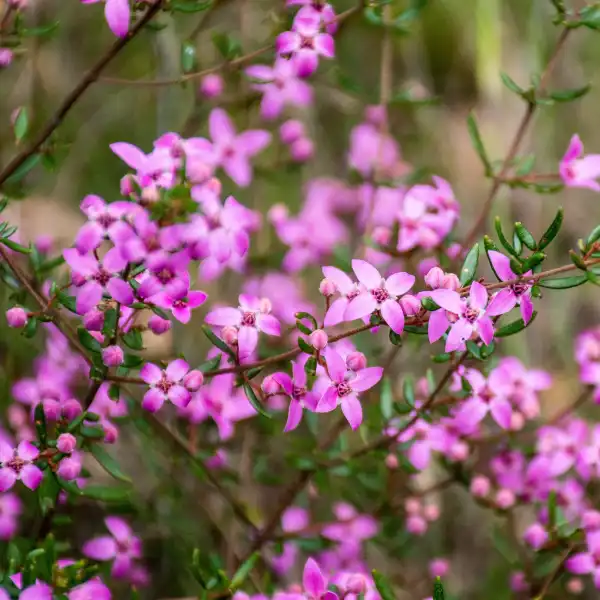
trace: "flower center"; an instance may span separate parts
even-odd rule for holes
[[[335,384],[336,389],[338,397],[344,397],[348,395],[352,392],[352,389],[348,383],[344,381],[344,382],[339,383]]]
[[[528,284],[524,283],[515,283],[510,286],[510,288],[516,296],[520,296],[524,294],[528,289],[529,288]]]
[[[374,297],[378,304],[383,304],[382,303],[390,298],[390,296],[386,289],[382,287],[381,287],[371,290],[372,297],[373,296]]]
[[[98,283],[104,287],[107,285],[111,278],[111,275],[102,267],[100,267],[97,272],[94,276],[94,278]]]
[[[108,213],[104,213],[100,215],[99,215],[96,220],[104,229],[108,229],[109,226],[113,224],[116,220],[113,216]]]
[[[166,284],[170,282],[174,277],[174,273],[169,269],[167,267],[163,267],[160,271],[155,274],[157,278],[162,284]]]
[[[479,317],[479,310],[476,309],[469,306],[465,310],[463,314],[463,317],[470,323],[474,323]]]
[[[161,380],[154,386],[164,394],[167,394],[173,385],[173,382],[169,381],[166,377],[167,376],[163,374]]]
[[[356,297],[360,294],[360,291],[357,289],[353,289],[353,290],[349,292],[346,296],[346,298],[350,301]]]
[[[314,39],[311,37],[309,37],[301,36],[300,48],[305,49],[314,49]]]
[[[12,469],[15,473],[19,474],[27,463],[27,462],[18,456],[15,455],[13,458],[6,463],[6,467]]]
[[[300,400],[306,395],[307,391],[305,387],[302,387],[294,385],[293,388],[292,393],[292,397],[297,400]]]
[[[181,299],[173,301],[172,306],[174,308],[181,309],[179,308],[184,308],[187,306],[187,302],[185,300]]]
[[[256,322],[256,314],[252,312],[244,312],[242,317],[242,321],[241,322],[242,326],[248,326],[252,327],[255,326]]]

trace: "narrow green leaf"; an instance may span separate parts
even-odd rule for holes
[[[523,330],[527,327],[531,325],[535,319],[537,315],[537,311],[534,311],[530,320],[526,325],[523,320],[524,319],[519,319],[508,324],[496,330],[494,337],[497,338],[507,337],[514,334],[518,333]]]
[[[535,250],[537,246],[536,240],[533,236],[529,231],[520,221],[515,224],[515,231],[517,236],[524,245],[530,250]]]
[[[104,312],[104,321],[102,329],[102,334],[110,340],[115,333],[115,331],[117,324],[117,312],[116,308],[112,308]]]
[[[587,238],[585,246],[586,250],[590,250],[593,244],[600,239],[600,225],[598,225],[598,226],[594,228]]]
[[[514,258],[510,258],[510,265],[511,269],[515,274],[520,275],[523,273],[523,269],[522,264],[521,262]]]
[[[587,94],[591,88],[591,84],[586,85],[578,88],[564,90],[551,92],[548,96],[553,100],[557,102],[570,102],[580,98]]]
[[[190,2],[171,2],[171,9],[175,12],[189,13],[193,13],[202,11],[206,10],[213,4],[213,0],[206,0],[204,1],[188,3]]]
[[[79,327],[77,330],[77,334],[79,339],[81,343],[87,350],[98,353],[101,352],[102,348],[99,342],[83,327]]]
[[[26,247],[14,241],[7,238],[1,238],[0,242],[12,250],[18,252],[22,254],[30,254],[32,251],[30,247]]]
[[[319,329],[319,326],[317,321],[315,317],[314,316],[307,312],[297,312],[295,315],[296,320],[300,320],[307,319],[311,322],[313,330]]]
[[[517,234],[515,229],[515,231],[513,231],[513,246],[518,257],[520,257],[522,253],[523,249],[523,244],[521,240]]]
[[[524,177],[530,174],[534,167],[536,159],[534,154],[522,157],[521,158],[515,171],[515,175],[518,177]]]
[[[546,254],[542,252],[536,252],[529,257],[523,262],[522,267],[523,272],[526,272],[534,268],[542,263],[546,259]]]
[[[586,271],[588,268],[583,258],[572,250],[569,253],[570,258],[573,263],[577,268],[581,270]]]
[[[103,469],[114,478],[122,482],[131,483],[131,479],[122,471],[120,466],[116,460],[106,451],[102,445],[95,443],[90,446],[90,452]]]
[[[108,486],[92,485],[87,485],[81,489],[79,495],[80,495],[105,502],[114,502],[119,503],[128,499],[132,490],[128,487],[116,486],[112,487]]]
[[[230,347],[222,340],[206,325],[202,325],[202,331],[212,344],[230,356],[235,357],[235,351]]]
[[[15,171],[11,176],[6,179],[5,184],[11,184],[16,183],[20,181],[34,168],[38,165],[41,160],[41,156],[39,153],[31,156],[26,159]]]
[[[401,346],[402,344],[402,340],[401,336],[392,330],[390,328],[389,335],[389,339],[392,344],[396,346]],[[405,329],[406,331],[406,326]]]
[[[23,107],[18,109],[18,113],[14,122],[13,128],[16,141],[19,142],[25,137],[29,128],[29,121],[27,107]]]
[[[501,555],[512,565],[517,565],[519,558],[517,550],[512,542],[501,527],[497,526],[492,529],[492,533],[491,535],[493,544]]]
[[[426,310],[431,311],[435,311],[439,309],[440,308],[437,304],[431,297],[427,296],[426,296],[421,299],[421,304]]]
[[[411,377],[406,377],[403,382],[403,396],[405,400],[408,405],[414,408],[415,404],[415,395],[414,382]]]
[[[540,287],[551,289],[567,289],[571,288],[576,287],[583,284],[587,281],[587,277],[584,275],[578,275],[574,276],[568,277],[549,279],[537,281]]]
[[[520,87],[509,75],[504,72],[500,72],[500,76],[504,85],[512,92],[520,96],[526,91]]]
[[[307,354],[312,355],[314,352],[314,348],[307,342],[302,338],[298,336],[298,345],[303,352]]]
[[[219,354],[212,359],[201,364],[197,369],[201,371],[202,373],[206,373],[217,369],[221,362],[222,356],[223,355]]]
[[[376,570],[373,570],[372,573],[373,578],[376,588],[380,595],[383,600],[396,600],[392,587],[388,580],[380,573]]]
[[[439,353],[441,354],[434,355],[431,357],[433,362],[439,364],[445,363],[449,361],[452,357],[452,353]]]
[[[563,222],[564,215],[564,211],[562,207],[559,208],[554,219],[546,231],[542,236],[536,247],[540,250],[542,250],[550,244],[554,239],[560,230]]]
[[[432,599],[435,600],[445,600],[444,592],[444,588],[440,578],[439,576],[435,579]]]
[[[230,589],[234,590],[240,587],[244,582],[256,564],[260,556],[260,552],[255,552],[242,564],[233,576],[230,585]]]
[[[36,406],[34,412],[34,420],[38,438],[41,444],[45,446],[47,441],[47,426],[45,413],[44,408],[42,402],[39,402]]]
[[[500,217],[496,216],[494,222],[495,229],[500,243],[509,253],[516,257],[520,256],[516,251],[513,246],[504,235],[501,222]]]
[[[548,525],[549,529],[553,530],[556,526],[557,514],[557,496],[555,490],[553,490],[549,493],[548,500]]]
[[[139,351],[143,350],[143,339],[141,331],[137,329],[132,329],[126,333],[121,335],[121,339],[126,346],[133,350]]]
[[[471,113],[467,120],[467,126],[473,147],[483,163],[486,176],[490,176],[493,172],[492,166],[487,154],[476,122],[473,114]]]
[[[249,383],[245,383],[243,386],[244,391],[248,400],[254,409],[260,414],[268,418],[272,418],[270,414],[265,410],[258,398],[252,387]]]
[[[479,260],[480,243],[476,242],[467,255],[460,271],[460,282],[462,286],[467,286],[474,280]]]
[[[195,70],[197,66],[197,62],[196,47],[195,43],[191,41],[183,41],[181,49],[181,56],[180,60],[183,73],[189,73]]]
[[[389,377],[384,377],[381,385],[380,398],[380,404],[382,415],[384,419],[388,420],[392,417],[393,413],[393,397],[392,386]]]

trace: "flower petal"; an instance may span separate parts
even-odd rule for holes
[[[284,432],[290,431],[296,429],[302,419],[303,409],[300,403],[296,400],[291,399],[289,406],[287,421],[284,430]]]
[[[117,545],[114,538],[109,536],[103,536],[87,541],[82,548],[82,553],[89,558],[101,561],[109,560],[115,557],[117,550]]]
[[[377,302],[372,294],[368,292],[363,292],[353,299],[347,306],[344,316],[344,320],[349,321],[365,317],[375,311],[378,306]]]
[[[483,309],[486,307],[488,300],[488,293],[486,289],[483,285],[476,281],[471,284],[470,294],[469,295],[470,305],[475,308],[479,309]]]
[[[230,307],[225,307],[216,309],[208,313],[205,318],[205,322],[210,325],[214,325],[222,327],[227,326],[238,326],[241,322],[241,314],[238,309]]]
[[[32,461],[36,459],[39,455],[39,451],[33,444],[25,440],[20,442],[17,448],[17,453],[19,457],[26,461]]]
[[[148,410],[150,412],[156,412],[164,405],[165,397],[163,393],[156,389],[151,389],[146,392],[142,400],[141,406],[144,410]]]
[[[429,342],[433,343],[441,338],[447,330],[450,324],[446,315],[446,311],[443,309],[433,311],[430,315],[428,323],[428,334]]]
[[[517,302],[517,298],[514,292],[509,289],[503,289],[494,296],[486,310],[486,314],[490,316],[497,316],[505,314],[514,308]]]
[[[353,390],[359,392],[365,391],[373,387],[381,380],[383,373],[383,367],[369,367],[360,370],[356,378],[350,381],[350,385]]]
[[[264,315],[258,315],[257,320],[257,325],[260,330],[268,335],[277,336],[281,336],[281,328],[280,323],[278,319],[272,315]]]
[[[0,469],[0,492],[4,492],[12,488],[17,480],[17,476],[16,472],[12,469],[4,467]]]
[[[382,284],[383,278],[377,269],[369,263],[363,260],[357,259],[352,259],[352,267],[359,281],[369,289],[374,289],[379,288]]]
[[[362,422],[363,415],[362,411],[362,407],[360,402],[355,394],[350,394],[342,398],[341,405],[342,412],[348,421],[352,429],[354,430],[358,428]]]
[[[216,108],[211,111],[209,118],[209,129],[210,135],[213,141],[218,143],[229,142],[235,138],[236,132],[232,122],[228,114],[222,109]]]
[[[326,582],[317,563],[314,559],[309,558],[305,565],[303,573],[303,585],[304,591],[314,598],[319,598],[324,592],[326,588]]]
[[[517,278],[517,276],[510,267],[510,259],[498,251],[490,250],[488,253],[489,258],[493,268],[502,281],[509,281]]]
[[[258,344],[258,332],[256,328],[252,327],[243,326],[239,329],[238,336],[238,345],[240,358],[248,358],[254,351]]]
[[[327,346],[324,352],[324,355],[326,360],[328,373],[332,381],[337,382],[342,382],[347,370],[346,364],[341,355],[329,346]]]
[[[332,303],[327,312],[324,319],[324,327],[331,327],[340,323],[344,321],[345,314],[349,301],[345,296],[338,298]]]
[[[323,266],[322,270],[324,277],[328,279],[334,283],[341,294],[348,294],[354,288],[354,284],[351,278],[344,272],[336,267],[328,266]]]
[[[399,272],[393,274],[386,279],[385,286],[388,292],[395,296],[401,296],[410,290],[413,286],[415,282],[415,276],[405,272]]]
[[[107,528],[116,540],[124,542],[129,540],[132,537],[133,533],[130,527],[127,522],[122,519],[114,516],[110,516],[105,518],[104,522]]]
[[[140,369],[140,376],[146,383],[150,384],[154,384],[158,383],[161,379],[163,375],[163,371],[156,365],[152,363],[147,363]]]
[[[455,291],[444,289],[437,289],[427,293],[439,306],[455,314],[461,314],[463,309],[464,304],[459,294]]]
[[[107,0],[105,7],[105,16],[110,29],[117,37],[125,37],[129,31],[130,13],[130,9],[129,0]]]
[[[405,319],[403,310],[396,300],[388,299],[380,306],[381,315],[385,321],[396,334],[401,334],[403,331]]]

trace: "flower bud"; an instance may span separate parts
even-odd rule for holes
[[[440,510],[438,506],[433,504],[431,504],[424,507],[423,514],[426,520],[431,522],[435,521],[439,518],[440,514]]]
[[[496,494],[495,498],[495,502],[497,506],[501,509],[507,509],[514,505],[516,499],[514,494],[511,490],[507,489],[500,489]]]
[[[197,391],[202,385],[204,381],[204,376],[202,372],[198,370],[191,370],[184,376],[183,381],[183,386],[191,392]]]
[[[14,328],[23,328],[27,324],[28,318],[28,314],[23,308],[19,307],[13,307],[6,312],[6,316],[9,327]]]
[[[313,347],[318,350],[323,350],[327,345],[328,341],[328,337],[325,331],[321,329],[317,329],[310,334],[309,339],[310,342]]]
[[[600,512],[593,510],[586,510],[582,516],[582,528],[587,531],[600,529]]]
[[[281,390],[281,386],[272,375],[268,375],[263,381],[261,385],[261,388],[264,393],[268,395],[278,394]]]
[[[294,119],[290,119],[282,124],[280,128],[280,139],[284,144],[289,145],[305,136],[305,128],[302,122]]]
[[[279,225],[285,222],[289,215],[289,211],[287,207],[283,204],[274,204],[269,210],[267,215],[269,222],[275,226]]]
[[[445,274],[442,286],[444,289],[448,289],[454,291],[460,289],[461,285],[459,279],[456,274],[451,273],[447,273],[449,274]]]
[[[35,246],[38,251],[42,254],[46,255],[53,249],[54,245],[54,240],[53,236],[44,234],[39,236],[35,239]]]
[[[545,528],[539,523],[534,523],[524,532],[523,538],[527,544],[535,550],[540,549],[545,543],[548,540],[549,536]]]
[[[426,274],[424,279],[427,286],[428,286],[432,289],[437,289],[442,287],[445,275],[442,269],[436,266],[434,267]]]
[[[490,480],[484,476],[479,475],[474,477],[471,481],[470,487],[470,491],[473,496],[477,498],[483,498],[488,496],[490,492],[491,486]]]
[[[347,581],[345,587],[346,592],[352,594],[357,595],[366,593],[367,588],[367,584],[364,575],[360,574],[361,573],[351,574]]]
[[[510,425],[510,431],[520,431],[524,427],[525,423],[525,419],[522,413],[517,412],[513,412],[511,416]]]
[[[368,122],[378,127],[385,125],[387,118],[387,111],[385,105],[370,105],[365,108],[365,117]]]
[[[429,572],[432,578],[440,577],[441,578],[447,574],[449,570],[449,564],[448,560],[439,558],[432,560],[429,564]]]
[[[171,329],[172,325],[171,321],[163,318],[157,315],[152,315],[148,321],[148,326],[151,331],[156,335],[160,335],[165,333]]]
[[[512,591],[517,592],[525,592],[528,588],[526,578],[524,573],[519,571],[511,574],[510,579],[510,587]]]
[[[390,244],[392,232],[388,227],[378,226],[373,229],[371,236],[374,242],[382,246],[386,246]]]
[[[213,173],[213,168],[207,164],[204,160],[193,156],[188,158],[185,165],[186,171],[186,176],[189,181],[194,184],[202,184],[209,181]]]
[[[414,316],[420,313],[422,308],[421,302],[416,296],[409,294],[401,297],[399,303],[404,312],[406,316]]]
[[[319,291],[323,296],[328,297],[332,296],[336,293],[337,289],[336,285],[329,279],[325,278],[321,282],[319,286]]]
[[[144,202],[149,203],[154,203],[160,201],[160,194],[159,189],[154,185],[150,185],[152,186],[145,187],[142,191],[141,197]]]
[[[398,457],[397,459],[396,455],[390,453],[386,456],[385,461],[384,461],[387,468],[391,470],[394,470],[398,468],[399,464]]]
[[[261,313],[265,314],[269,314],[272,310],[272,304],[269,298],[264,297],[259,300],[259,309]]]
[[[63,433],[58,437],[57,442],[57,449],[62,453],[69,454],[75,449],[77,444],[77,440],[75,436],[69,433]]]
[[[81,461],[77,458],[73,457],[65,457],[60,461],[57,473],[58,476],[67,481],[70,481],[75,479],[80,475],[82,467]]]
[[[306,161],[312,158],[314,154],[314,146],[313,142],[308,138],[304,137],[297,140],[291,144],[290,149],[290,154],[293,161],[301,163]]]
[[[238,335],[238,331],[236,327],[232,326],[224,326],[221,331],[221,337],[225,343],[231,346],[237,343]]]
[[[575,595],[579,595],[583,592],[584,588],[584,584],[580,578],[571,578],[566,585],[567,591],[571,594]]]
[[[207,75],[202,78],[200,85],[200,92],[207,98],[215,98],[219,96],[223,93],[224,85],[222,77],[216,73],[212,73]]]
[[[105,317],[104,312],[97,309],[92,309],[86,313],[83,317],[83,323],[85,327],[88,331],[101,331],[103,326]]]
[[[434,257],[430,257],[424,259],[418,263],[417,268],[417,273],[420,277],[425,278],[429,271],[434,268],[439,266],[438,262]]]
[[[356,351],[350,353],[346,358],[346,364],[349,369],[353,371],[359,371],[365,368],[367,364],[367,360],[364,354],[360,352]]]
[[[447,256],[451,259],[454,259],[458,257],[462,251],[461,245],[457,243],[453,243],[447,248],[446,252]]]
[[[104,443],[111,444],[115,443],[118,438],[118,428],[114,424],[109,421],[104,420],[102,425],[104,432]]]
[[[206,466],[210,469],[219,469],[227,466],[227,455],[225,451],[221,449],[218,449],[214,456],[208,458],[205,462]]]
[[[134,175],[128,174],[121,178],[120,183],[120,192],[123,197],[128,197],[134,194],[136,190]]]
[[[408,514],[416,515],[420,514],[422,506],[421,502],[418,498],[410,497],[405,500],[404,506],[405,510]]]
[[[110,367],[114,367],[118,366],[122,364],[124,360],[124,355],[123,351],[118,345],[112,345],[102,349],[102,356],[103,362],[106,366]]]
[[[450,452],[451,457],[454,461],[461,462],[467,459],[469,455],[469,447],[464,441],[458,441],[451,445]]]
[[[25,8],[28,2],[28,0],[8,0],[8,5],[13,8],[17,9],[21,9]]]
[[[205,184],[205,186],[209,191],[218,196],[221,194],[222,188],[222,184],[219,179],[215,177],[211,177]]]
[[[423,535],[427,530],[427,523],[422,517],[418,516],[412,516],[407,519],[406,524],[406,528],[408,532],[414,535]]]
[[[69,421],[71,421],[78,417],[82,412],[82,407],[78,400],[74,398],[72,398],[65,401],[62,405],[61,411],[62,417]]]
[[[4,67],[8,67],[13,61],[14,55],[13,51],[7,48],[0,48],[0,68]]]

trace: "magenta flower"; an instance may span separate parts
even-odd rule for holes
[[[325,316],[324,324],[327,328],[338,324],[344,321],[345,316],[348,305],[351,301],[359,295],[364,288],[359,284],[352,281],[348,275],[336,267],[326,266],[322,268],[323,275],[330,281],[334,283],[340,295],[330,306]]]
[[[568,559],[565,564],[567,571],[577,574],[591,574],[593,578],[595,587],[600,590],[600,531],[594,531],[587,534],[587,552],[583,552],[575,554]]]
[[[197,291],[189,290],[189,276],[187,276],[175,280],[166,286],[164,291],[152,296],[148,301],[164,309],[170,310],[175,318],[180,322],[185,324],[189,322],[191,318],[191,311],[204,303],[208,295],[201,291]]]
[[[25,486],[31,490],[35,490],[40,484],[43,478],[43,472],[32,463],[39,455],[39,450],[28,441],[21,441],[16,448],[12,448],[7,442],[0,441],[0,491],[4,492],[12,488],[18,480],[22,481]]]
[[[344,415],[353,429],[357,429],[362,421],[362,407],[358,398],[358,393],[368,390],[379,382],[383,374],[383,367],[372,367],[361,369],[357,374],[352,371],[348,370],[346,363],[340,354],[328,346],[324,353],[327,365],[327,371],[330,383],[317,405],[317,412],[330,412],[340,405]]]
[[[157,412],[167,400],[174,404],[176,407],[184,408],[188,405],[191,399],[191,393],[183,384],[183,380],[189,369],[188,363],[182,359],[176,359],[169,364],[165,370],[160,369],[157,365],[150,363],[146,363],[140,371],[140,377],[151,387],[145,394],[142,401],[142,407],[151,412]]]
[[[301,421],[304,407],[315,412],[318,401],[317,395],[313,392],[306,389],[307,379],[303,364],[299,361],[292,361],[292,369],[293,379],[287,373],[279,372],[274,374],[273,379],[282,387],[284,391],[290,398],[290,402],[288,412],[288,418],[285,426],[284,431],[291,431],[297,427]]]
[[[306,600],[338,600],[338,596],[333,592],[327,590],[327,580],[323,575],[315,559],[309,558],[305,565],[303,573],[303,587]]]
[[[600,154],[595,154],[584,156],[584,147],[578,135],[574,135],[571,140],[568,148],[560,163],[559,171],[561,178],[566,186],[571,187],[586,188],[595,191],[600,191],[600,184],[596,181],[600,174]]]
[[[495,311],[486,310],[488,299],[488,293],[485,287],[477,282],[473,281],[468,298],[461,298],[460,294],[454,291],[445,289],[438,289],[428,293],[441,308],[450,313],[452,321],[448,320],[448,316],[442,311],[434,311],[431,315],[429,323],[429,338],[433,343],[443,335],[451,323],[451,328],[447,338],[445,348],[446,352],[466,349],[465,342],[470,339],[474,333],[478,334],[485,344],[490,344],[493,339],[494,333],[493,321],[489,317],[504,313],[504,306],[497,306]]]
[[[321,0],[287,0],[287,6],[298,5],[302,5],[302,7],[296,15],[296,19],[307,19],[320,21],[320,24],[325,27],[327,33],[334,35],[337,30],[337,26],[336,15],[332,5]]]
[[[147,155],[137,147],[131,144],[123,142],[118,142],[110,145],[111,150],[129,166],[136,171],[136,177],[139,184],[142,188],[155,187],[169,189],[175,185],[176,179],[176,172],[180,160],[174,157],[169,148],[163,146],[154,149],[153,152]]]
[[[18,496],[13,493],[5,493],[0,496],[0,539],[5,541],[11,539],[16,533],[18,525],[18,518],[22,511],[22,504]]]
[[[271,142],[271,134],[263,130],[249,130],[237,135],[234,125],[225,110],[217,108],[211,111],[209,118],[209,130],[213,145],[214,160],[220,165],[234,182],[241,187],[246,187],[251,183],[253,175],[250,158],[262,151]]]
[[[118,579],[126,577],[132,569],[134,560],[140,558],[142,554],[141,540],[134,535],[129,525],[120,518],[112,516],[104,519],[105,524],[111,535],[98,537],[88,541],[84,545],[82,551],[84,555],[98,561],[105,561],[114,560],[111,571],[112,576]]]
[[[311,18],[295,18],[293,30],[281,33],[276,40],[276,51],[283,56],[291,56],[297,75],[302,78],[308,77],[314,73],[318,66],[319,56],[326,58],[333,58],[335,54],[334,40],[330,34],[320,32],[320,24],[318,20]]]
[[[355,259],[351,263],[359,282],[366,288],[349,303],[344,316],[345,320],[352,320],[366,317],[376,311],[380,312],[381,316],[394,332],[398,334],[402,333],[404,326],[404,313],[397,299],[413,287],[416,278],[412,275],[404,272],[395,273],[386,279],[382,277],[378,270],[366,261]]]
[[[124,37],[128,34],[131,15],[129,0],[105,0],[105,17],[111,31],[118,37]],[[81,0],[85,4],[96,3],[102,0]]]
[[[265,65],[252,65],[245,70],[246,75],[256,80],[251,87],[263,94],[261,105],[261,114],[263,118],[270,120],[278,117],[286,105],[304,107],[311,104],[313,96],[311,86],[297,77],[294,62],[278,57],[272,67]]]
[[[19,600],[52,600],[53,594],[51,586],[44,582],[38,580],[33,585],[29,586],[20,592],[19,597],[18,595]],[[20,573],[15,575],[9,577],[20,590],[22,586],[21,582],[22,580]],[[0,588],[0,600],[10,600],[10,597],[8,593],[4,588]]]
[[[531,300],[531,292],[532,284],[525,281],[513,284],[497,293],[493,298],[488,307],[488,314],[503,314],[509,312],[514,306],[519,305],[524,323],[527,324],[530,320],[533,313],[533,304]],[[511,281],[519,278],[510,267],[510,260],[504,255],[496,251],[489,251],[489,257],[495,272],[502,281]],[[533,274],[529,271],[522,276],[527,277]]]
[[[109,588],[104,584],[100,578],[94,578],[83,583],[71,589],[67,594],[68,600],[111,600],[112,596]]]
[[[274,336],[280,336],[280,322],[264,308],[258,298],[242,294],[239,298],[239,305],[238,309],[230,307],[218,308],[210,312],[205,318],[205,322],[210,325],[222,327],[236,327],[238,331],[238,346],[240,358],[248,358],[258,345],[258,331]]]
[[[129,305],[135,300],[131,286],[120,277],[127,264],[115,246],[105,254],[101,261],[91,255],[81,255],[76,248],[70,248],[63,251],[63,256],[75,275],[81,278],[84,282],[76,289],[76,307],[79,314],[84,314],[96,306],[102,299],[104,293],[109,294],[113,299],[122,304]]]

